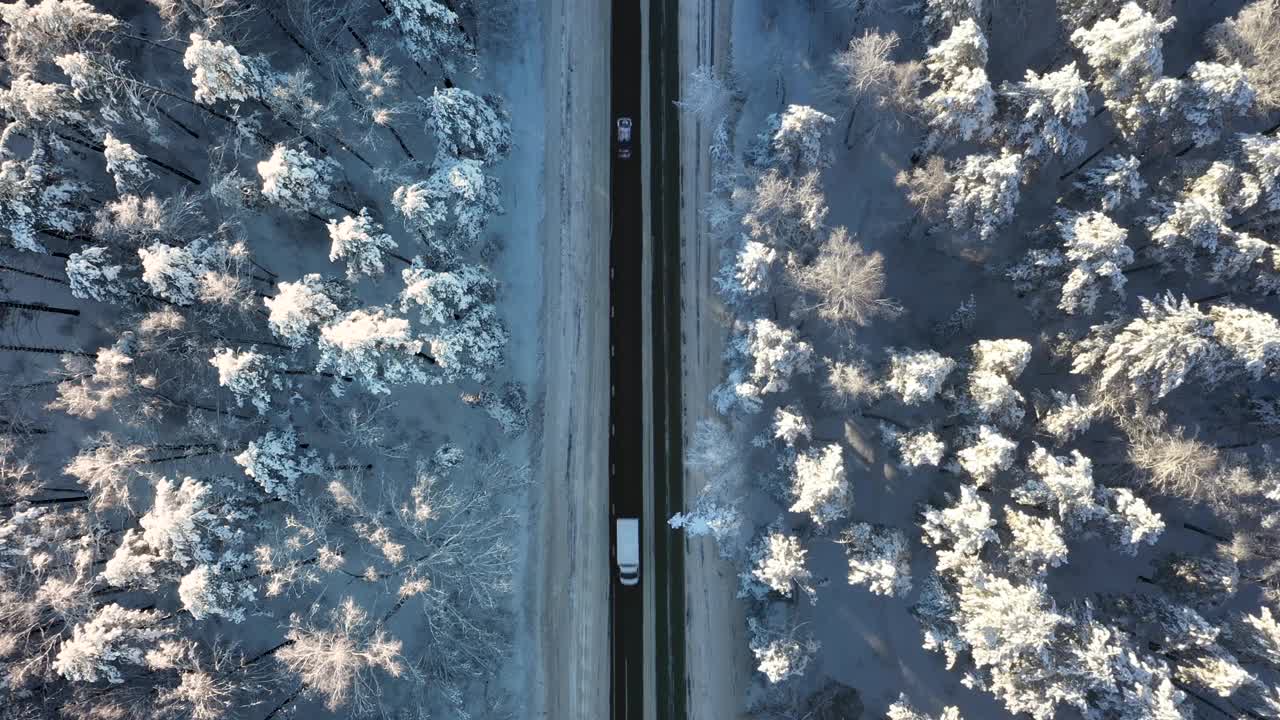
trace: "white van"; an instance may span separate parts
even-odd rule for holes
[[[639,520],[635,518],[617,518],[616,523],[616,560],[619,571],[619,580],[622,585],[629,586],[634,586],[638,584],[640,579],[640,547]]]

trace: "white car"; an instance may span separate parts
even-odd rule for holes
[[[619,117],[616,122],[616,128],[618,147],[618,157],[622,159],[628,159],[631,155],[632,121],[630,117]]]

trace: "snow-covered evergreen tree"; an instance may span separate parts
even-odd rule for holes
[[[766,120],[764,128],[757,139],[752,158],[757,166],[778,169],[789,175],[798,175],[829,165],[832,160],[831,152],[824,148],[824,140],[836,122],[834,118],[809,106],[792,104],[781,113],[772,114]]]
[[[721,294],[733,302],[744,302],[750,298],[763,295],[771,289],[774,266],[779,257],[779,253],[767,244],[754,240],[746,239],[736,253],[733,261],[725,264],[715,278]]]
[[[155,294],[178,305],[191,305],[200,297],[202,278],[213,271],[210,262],[216,257],[217,251],[202,242],[198,241],[187,247],[177,247],[158,242],[138,250],[142,268],[142,280]]]
[[[986,544],[999,541],[995,532],[996,520],[992,517],[990,504],[979,496],[976,486],[961,485],[959,497],[954,500],[955,504],[946,508],[938,509],[928,505],[922,513],[922,542],[926,545],[937,549],[937,569],[940,573],[961,572],[974,563]]]
[[[380,23],[384,27],[397,30],[401,47],[408,56],[421,63],[440,63],[446,73],[471,70],[476,62],[475,49],[472,42],[464,32],[458,15],[445,4],[431,0],[387,0],[385,6],[390,16]]]
[[[5,36],[5,58],[15,69],[30,70],[40,63],[69,52],[84,49],[100,49],[113,32],[120,28],[121,22],[110,14],[98,12],[91,4],[82,0],[20,0],[0,6],[0,17],[7,29]]]
[[[784,392],[789,388],[792,376],[811,372],[813,348],[809,342],[798,339],[794,331],[780,327],[767,318],[757,318],[744,324],[730,344],[729,351],[733,356],[740,359],[741,365],[733,368],[725,382],[716,390],[717,404],[723,414],[737,404],[749,412],[758,412],[763,395]]]
[[[91,618],[73,629],[72,636],[63,643],[52,666],[60,675],[69,680],[88,683],[103,681],[113,684],[125,683],[125,666],[146,667],[149,651],[176,631],[173,626],[163,624],[164,613],[158,610],[139,610],[125,608],[115,603],[109,603],[98,609]]]
[[[995,95],[985,70],[988,48],[986,38],[972,19],[965,19],[954,26],[948,37],[927,51],[925,63],[925,81],[933,90],[920,100],[920,112],[931,129],[923,145],[929,151],[957,142],[980,141],[990,138],[994,131]]]
[[[1154,545],[1165,529],[1165,524],[1160,514],[1155,512],[1140,498],[1127,488],[1099,488],[1099,496],[1108,509],[1107,532],[1116,548],[1129,555],[1135,555],[1143,545]]]
[[[329,258],[331,262],[345,260],[347,267],[347,277],[350,282],[356,282],[361,276],[378,277],[384,273],[383,255],[397,247],[396,243],[370,215],[367,208],[362,208],[357,216],[346,215],[341,221],[330,220],[327,225],[331,243]]]
[[[1023,155],[1005,150],[998,156],[990,153],[970,155],[962,158],[952,174],[952,192],[947,202],[947,216],[956,229],[983,242],[989,241],[999,229],[1012,219],[1020,196],[1020,187],[1025,169]]]
[[[1251,134],[1242,133],[1237,136],[1241,165],[1247,169],[1247,175],[1241,185],[1257,187],[1258,200],[1264,201],[1264,207],[1270,211],[1280,210],[1280,139],[1273,135]],[[1250,201],[1240,205],[1253,205]]]
[[[1129,1],[1116,16],[1099,18],[1090,28],[1078,28],[1071,35],[1071,42],[1082,52],[1093,71],[1095,84],[1100,88],[1113,121],[1123,134],[1131,136],[1145,128],[1154,118],[1154,111],[1148,106],[1147,92],[1163,75],[1163,50],[1162,35],[1173,28],[1175,21],[1172,17],[1161,20],[1135,3]]]
[[[7,158],[0,161],[0,241],[16,249],[29,252],[46,253],[47,249],[36,238],[38,231],[49,230],[68,235],[73,234],[84,216],[81,204],[84,194],[88,188],[50,161],[48,150],[42,142],[36,142],[27,157],[21,159]]]
[[[807,513],[812,521],[820,530],[848,515],[851,500],[841,446],[837,443],[832,443],[819,448],[811,448],[800,451],[795,457],[792,473],[790,491],[794,501],[789,511]]]
[[[255,407],[260,414],[266,414],[270,406],[272,391],[284,389],[277,362],[268,356],[257,352],[254,345],[249,350],[240,352],[226,347],[216,347],[209,363],[217,369],[219,385],[230,390],[235,398],[237,406],[242,407],[247,401]]]
[[[290,426],[280,430],[270,430],[258,439],[248,443],[245,450],[233,458],[244,470],[245,474],[253,479],[271,496],[283,499],[292,498],[297,491],[298,480],[304,475],[319,472],[318,454],[313,449],[301,447],[294,429]]]
[[[848,565],[848,584],[853,585],[865,585],[874,594],[895,597],[905,596],[911,589],[910,555],[906,535],[897,529],[863,523],[856,523],[839,536],[838,542],[844,546]]]
[[[1055,390],[1051,392],[1052,404],[1042,416],[1041,425],[1043,431],[1060,443],[1065,443],[1088,429],[1097,413],[1093,406],[1081,404],[1074,394],[1069,395],[1060,391]]]
[[[253,600],[256,594],[252,586],[236,577],[242,572],[237,566],[227,567],[224,563],[198,564],[179,580],[178,595],[184,609],[197,621],[212,617],[220,617],[234,623],[242,623],[247,616],[244,604]]]
[[[941,392],[943,384],[947,377],[956,366],[955,361],[931,350],[919,351],[892,349],[889,352],[889,375],[886,381],[886,388],[897,396],[904,404],[915,405],[930,401]]]
[[[1231,116],[1246,114],[1254,105],[1255,93],[1241,66],[1200,61],[1193,64],[1185,80],[1163,79],[1153,84],[1146,94],[1158,118],[1165,120],[1176,114],[1175,132],[1191,141],[1198,148],[1219,140],[1224,122]]]
[[[758,663],[757,670],[762,673],[772,685],[803,674],[808,665],[820,647],[820,643],[809,636],[800,637],[798,625],[781,629],[771,627],[753,618],[748,618],[749,647]]]
[[[1122,296],[1126,280],[1122,270],[1134,261],[1133,251],[1125,244],[1128,232],[1099,211],[1071,215],[1058,223],[1057,227],[1065,248],[1065,259],[1073,265],[1063,285],[1059,307],[1070,315],[1079,312],[1090,314],[1094,311],[1100,293],[1099,286],[1105,281],[1112,291]]]
[[[480,96],[457,87],[434,90],[431,98],[425,100],[427,127],[433,132],[443,153],[453,158],[474,160],[486,165],[495,163],[506,157],[511,147],[510,118],[498,96]],[[432,0],[412,0],[427,2]]]
[[[303,149],[276,144],[269,159],[257,163],[257,171],[263,182],[261,191],[264,198],[283,209],[294,212],[316,211],[327,201],[340,166],[331,157],[317,158]]]
[[[129,144],[108,133],[103,140],[104,148],[103,154],[107,170],[112,177],[120,194],[138,193],[154,175],[146,163],[146,156],[140,153]]]
[[[1120,327],[1110,325],[1094,327],[1092,336],[1081,344],[1072,367],[1072,373],[1082,374],[1097,368],[1100,387],[1125,390],[1159,399],[1178,387],[1195,373],[1212,383],[1221,373],[1221,350],[1212,338],[1213,326],[1209,318],[1185,298],[1178,300],[1168,294],[1154,301],[1142,298],[1140,302],[1142,315]]]
[[[132,290],[130,280],[123,275],[125,267],[115,263],[108,247],[94,245],[70,254],[66,264],[66,271],[72,293],[75,297],[103,302],[117,303],[125,299]]]
[[[1280,364],[1280,322],[1271,314],[1245,307],[1233,305],[1211,307],[1208,314],[1213,324],[1212,334],[1214,339],[1221,347],[1228,361],[1254,380],[1272,375]]]
[[[1139,173],[1141,164],[1136,156],[1112,155],[1102,158],[1084,172],[1081,180],[1075,185],[1100,202],[1102,212],[1112,212],[1123,207],[1140,198],[1146,189],[1146,184]]]
[[[292,347],[301,347],[313,338],[318,328],[337,318],[341,311],[340,302],[342,295],[331,283],[318,274],[311,273],[294,282],[279,282],[276,296],[263,299],[269,312],[268,325],[276,336]]]
[[[796,447],[801,440],[808,441],[812,436],[812,426],[809,420],[800,408],[793,406],[776,408],[771,431],[773,439],[780,440],[786,447]]]
[[[936,433],[927,429],[908,432],[902,432],[885,422],[880,429],[887,442],[893,443],[904,467],[911,468],[926,466],[940,467],[946,451],[946,445]]]
[[[750,565],[740,576],[739,597],[753,597],[763,600],[771,590],[786,598],[792,597],[793,589],[798,588],[813,600],[814,594],[811,571],[804,565],[807,552],[798,538],[783,531],[780,525],[774,523],[753,545],[750,552]]]
[[[138,520],[141,530],[129,529],[103,570],[103,578],[114,587],[155,589],[166,581],[176,581],[196,567],[227,566],[227,572],[242,571],[249,557],[237,551],[245,532],[238,525],[248,519],[248,514],[216,498],[210,483],[187,477],[179,484],[167,479],[158,481],[152,507]],[[247,585],[224,580],[224,585],[234,586],[233,595],[245,600],[253,598],[252,588]],[[229,609],[229,615],[243,620],[244,614],[237,606],[238,612]]]
[[[1022,485],[1013,491],[1013,497],[1018,503],[1039,507],[1057,515],[1063,524],[1073,530],[1106,516],[1106,509],[1097,503],[1091,460],[1074,449],[1069,456],[1056,456],[1036,444],[1027,460],[1029,473]]]
[[[972,434],[971,443],[956,453],[956,464],[972,477],[976,487],[982,487],[990,483],[998,473],[1011,467],[1016,456],[1017,442],[1002,435],[995,427],[984,424],[977,427]]]
[[[200,33],[192,32],[183,57],[183,65],[192,75],[195,101],[211,105],[220,102],[241,103],[246,101],[262,99],[269,72],[264,63],[254,58],[246,58],[235,47],[220,41],[207,39]]]
[[[473,159],[438,158],[427,180],[398,187],[393,194],[393,205],[404,220],[407,227],[423,234],[432,250],[433,260],[444,263],[452,262],[469,249],[481,238],[491,216],[502,212],[499,181],[484,172],[482,161]]]
[[[1011,534],[1009,550],[1013,560],[1030,575],[1041,575],[1049,568],[1057,567],[1067,562],[1068,548],[1063,538],[1060,526],[1051,518],[1038,517],[1006,507],[1005,518]]]
[[[498,282],[485,268],[473,265],[464,265],[450,271],[434,271],[416,263],[402,271],[404,288],[400,296],[400,307],[405,313],[417,308],[421,312],[420,321],[425,329],[422,339],[445,381],[451,382],[466,377],[482,383],[490,372],[502,364],[509,336],[495,306]]]
[[[980,422],[988,422],[1007,427],[1017,427],[1025,414],[1022,408],[1023,396],[1012,387],[1012,381],[1019,377],[1029,362],[1032,349],[1025,341],[1014,339],[998,340],[980,340],[972,346],[973,365],[967,380],[965,407]]]
[[[1075,156],[1084,150],[1084,140],[1076,133],[1088,120],[1090,112],[1088,85],[1080,76],[1075,63],[1070,63],[1061,69],[1042,76],[1028,68],[1023,80],[1015,83],[1006,82],[1001,85],[998,98],[1016,118],[1005,131],[1009,140],[1029,158],[1037,158],[1049,153],[1062,157]]]
[[[410,383],[427,383],[431,379],[426,369],[429,361],[421,355],[424,341],[412,334],[409,321],[390,314],[386,308],[372,307],[350,311],[321,328],[318,344],[319,354],[316,370],[354,378],[374,394],[390,394],[392,385]],[[343,381],[339,379],[330,387],[336,395],[346,390]]]

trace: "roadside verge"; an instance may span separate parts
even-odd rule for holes
[[[715,414],[708,397],[722,375],[726,329],[719,318],[720,305],[711,282],[720,261],[706,222],[705,210],[711,182],[708,148],[712,128],[686,115],[680,125],[680,182],[684,199],[680,214],[682,246],[681,257],[683,428],[685,437],[690,437],[697,422]],[[752,669],[745,634],[745,617],[741,602],[736,599],[737,577],[733,564],[720,558],[714,540],[708,537],[687,540],[685,559],[686,624],[686,661],[688,672],[688,720],[722,720],[747,717],[743,709]],[[679,48],[682,79],[699,66],[727,67],[731,60],[730,33],[734,0],[700,0],[680,3]],[[686,507],[691,506],[707,479],[698,472],[686,472],[684,491]]]
[[[610,4],[586,0],[550,0],[542,5],[546,79],[545,216],[542,224],[544,284],[543,336],[545,340],[543,414],[539,464],[541,472],[536,537],[538,544],[529,554],[538,569],[533,612],[538,659],[534,669],[537,706],[530,716],[552,719],[608,717],[610,684],[608,590],[610,550],[607,505],[607,469],[609,394],[608,315],[599,309],[608,306],[609,148],[608,104],[598,100],[609,97]]]

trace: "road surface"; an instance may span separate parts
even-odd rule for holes
[[[678,84],[675,26],[677,0],[613,0],[611,43],[611,166],[610,299],[611,387],[610,422],[610,517],[640,517],[643,537],[651,541],[642,556],[654,561],[642,567],[640,587],[622,587],[611,567],[610,602],[612,700],[611,715],[614,720],[685,719],[683,538],[669,530],[665,520],[682,508],[681,457],[679,254],[679,182],[675,101]],[[618,118],[631,119],[630,142],[619,142]]]
[[[684,561],[686,545],[684,535],[667,527],[666,519],[684,509],[681,365],[681,260],[680,209],[683,204],[679,152],[679,113],[674,103],[679,97],[678,18],[679,0],[649,0],[648,65],[651,151],[649,184],[652,276],[651,296],[652,340],[653,520],[656,525],[653,540],[656,573],[654,579],[655,688],[656,718],[663,720],[685,720],[687,711]],[[704,668],[704,672],[717,672],[717,668]]]
[[[635,0],[612,0],[610,132],[612,139],[610,183],[610,347],[611,389],[609,455],[610,532],[616,536],[616,517],[640,517],[642,538],[651,519],[644,517],[643,349],[642,284],[643,236],[642,232],[641,109],[640,6]],[[656,573],[642,561],[640,586],[626,587],[619,584],[615,562],[610,570],[610,618],[612,681],[611,717],[615,720],[642,720],[644,707],[644,584]],[[630,119],[630,140],[621,141],[618,119]],[[617,536],[612,537],[612,556],[616,558]]]

